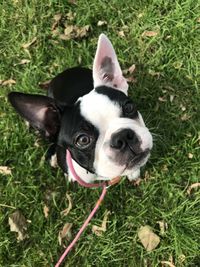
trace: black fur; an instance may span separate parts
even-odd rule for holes
[[[78,98],[88,93],[93,89],[93,85],[92,70],[85,68],[78,67],[74,67],[66,70],[59,74],[50,82],[48,92],[48,96],[54,99],[56,103],[56,105],[62,108],[66,106],[70,106],[76,102]]]
[[[138,117],[138,113],[136,105],[131,101],[129,97],[128,97],[122,92],[118,90],[114,89],[110,87],[104,86],[100,86],[96,88],[95,87],[95,91],[100,94],[106,95],[109,99],[115,102],[119,105],[120,105],[122,112],[121,116],[133,119],[137,119]],[[128,105],[132,107],[132,111],[131,112],[127,112],[127,105]]]
[[[8,95],[8,99],[12,105],[21,116],[31,124],[31,126],[37,129],[54,144],[50,148],[47,156],[50,158],[55,152],[57,155],[58,164],[65,173],[67,173],[66,156],[66,149],[68,148],[71,152],[73,158],[79,162],[83,167],[93,173],[92,163],[94,159],[94,142],[91,146],[90,153],[86,153],[80,150],[75,155],[73,145],[74,139],[67,139],[67,135],[64,133],[71,131],[73,137],[77,134],[74,129],[78,129],[91,135],[94,140],[98,138],[98,133],[91,124],[85,121],[83,117],[80,114],[79,103],[75,104],[78,98],[90,92],[93,88],[92,70],[85,68],[76,67],[74,68],[68,69],[59,74],[49,83],[48,96],[36,95],[13,92]],[[75,125],[79,120],[79,128]],[[67,120],[68,121],[67,125],[63,122]]]

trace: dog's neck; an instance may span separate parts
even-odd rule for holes
[[[110,180],[110,179],[106,177],[98,176],[97,174],[93,173],[92,173],[88,171],[82,167],[75,161],[72,158],[72,161],[73,167],[76,173],[80,178],[81,176],[81,179],[87,183],[91,183],[95,181],[96,180]],[[72,173],[71,169],[70,169],[68,165],[68,178],[70,181],[74,181],[76,180]]]

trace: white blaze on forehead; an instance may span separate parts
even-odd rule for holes
[[[93,90],[88,94],[84,96],[79,100],[81,100],[80,107],[80,111],[83,117],[89,121],[91,123],[101,132],[106,131],[109,126],[110,122],[114,119],[120,117],[121,111],[121,109],[118,104],[110,100],[106,95],[100,94],[96,92]]]

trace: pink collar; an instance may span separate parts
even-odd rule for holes
[[[75,170],[72,162],[72,158],[70,153],[68,149],[67,152],[66,158],[68,167],[70,170],[70,171],[78,183],[82,186],[89,188],[93,188],[106,186],[110,186],[115,184],[119,182],[120,181],[120,177],[116,177],[109,181],[105,181],[100,183],[87,183],[80,178],[77,174]]]

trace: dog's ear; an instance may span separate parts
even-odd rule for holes
[[[98,43],[97,49],[93,65],[93,71],[94,87],[100,86],[103,85],[110,86],[118,89],[127,94],[128,86],[126,80],[123,76],[115,51],[109,39],[103,34],[101,34],[99,38]]]
[[[26,94],[17,92],[11,92],[8,96],[8,98],[10,102],[17,112],[35,128],[45,133],[45,136],[50,138],[56,135],[59,129],[60,125],[60,115],[59,111],[54,102],[54,100],[46,96]]]

